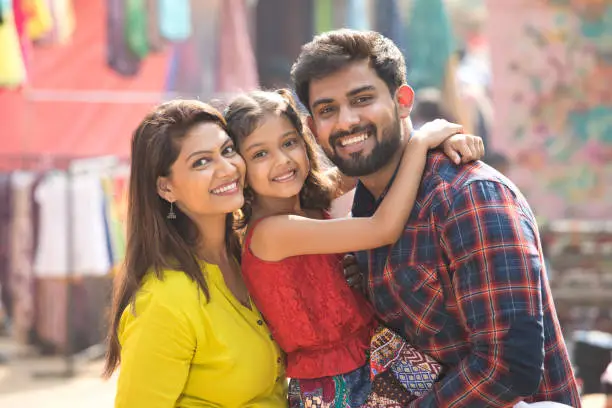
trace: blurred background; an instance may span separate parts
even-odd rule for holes
[[[106,311],[114,270],[121,262],[125,247],[126,193],[131,132],[153,105],[177,96],[212,101],[220,108],[233,94],[259,87],[289,87],[289,70],[302,45],[318,33],[340,27],[378,30],[398,43],[408,62],[408,82],[418,93],[412,119],[417,125],[440,116],[460,122],[472,133],[482,136],[488,152],[485,161],[510,177],[524,192],[538,216],[557,310],[585,396],[585,406],[605,406],[601,376],[611,359],[612,335],[612,0],[0,0],[0,405],[4,407],[112,406],[113,383],[99,380]]]

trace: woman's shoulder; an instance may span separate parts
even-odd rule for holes
[[[184,272],[176,269],[166,268],[157,272],[152,270],[148,272],[143,279],[140,287],[136,293],[133,304],[128,307],[138,314],[152,308],[160,308],[167,309],[175,313],[180,313],[195,308],[200,308],[205,299],[204,295],[196,282]]]
[[[175,302],[185,298],[189,292],[197,293],[199,289],[195,281],[183,271],[172,269],[163,269],[158,273],[151,271],[147,274],[143,280],[142,285],[137,295],[149,294],[153,295],[160,300]]]
[[[197,285],[188,275],[181,271],[170,269],[163,269],[157,273],[151,271],[145,276],[133,300],[124,310],[121,317],[119,332],[124,333],[128,328],[140,326],[145,327],[149,325],[158,326],[161,321],[171,321],[174,326],[181,326],[190,327],[192,323],[194,312],[200,309],[202,304],[205,300],[204,296]]]

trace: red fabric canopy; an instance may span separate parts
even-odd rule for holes
[[[0,155],[35,154],[82,157],[86,156],[107,155],[128,156],[131,133],[141,119],[152,106],[161,100],[168,63],[168,53],[150,55],[143,62],[138,77],[124,78],[112,71],[106,64],[106,8],[104,0],[74,0],[76,20],[76,30],[69,44],[33,48],[29,74],[29,83],[18,91],[0,90]]]

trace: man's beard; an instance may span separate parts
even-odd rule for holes
[[[331,151],[324,149],[327,156],[338,168],[345,175],[351,177],[360,177],[370,175],[376,172],[388,164],[401,148],[401,125],[399,119],[397,112],[393,121],[388,127],[383,129],[379,141],[378,137],[377,127],[373,124],[356,126],[349,132],[336,132],[330,136]],[[370,138],[374,138],[376,144],[369,155],[364,156],[362,152],[350,153],[350,159],[346,159],[339,156],[336,151],[336,147],[340,138],[351,135],[357,135],[366,131]]]

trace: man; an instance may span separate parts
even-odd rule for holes
[[[429,156],[418,199],[401,239],[393,245],[356,254],[360,263],[368,273],[368,295],[380,318],[418,348],[434,357],[446,367],[446,373],[430,392],[412,403],[415,407],[511,407],[520,401],[555,401],[576,407],[580,406],[575,380],[560,330],[544,268],[540,242],[535,219],[524,197],[508,179],[481,162],[456,166],[440,152],[432,152]],[[393,181],[404,144],[408,142],[412,127],[409,117],[415,93],[406,83],[406,68],[402,55],[393,42],[377,33],[339,30],[321,34],[304,46],[292,69],[292,79],[299,98],[310,112],[310,125],[323,150],[345,175],[359,179],[353,205],[353,216],[368,216],[373,213]]]

